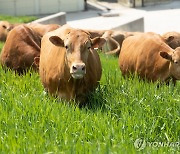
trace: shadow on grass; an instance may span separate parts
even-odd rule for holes
[[[105,105],[106,103],[106,99],[105,94],[106,94],[105,90],[106,92],[106,87],[101,85],[99,85],[95,91],[90,93],[87,97],[87,100],[85,104],[81,105],[79,105],[80,108],[84,108],[88,110],[90,110],[94,112],[98,110],[105,111],[106,109]]]

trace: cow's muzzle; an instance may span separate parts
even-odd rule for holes
[[[86,73],[86,67],[84,63],[73,63],[70,70],[71,76],[75,79],[79,79],[83,78]]]

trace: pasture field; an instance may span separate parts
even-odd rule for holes
[[[34,20],[38,18],[34,16],[18,16],[14,17],[16,16],[1,15],[0,16],[0,22],[2,20],[9,21],[11,23],[26,23]]]
[[[103,69],[103,73],[100,85],[96,90],[89,98],[89,103],[84,107],[79,107],[70,103],[53,98],[44,92],[43,87],[40,81],[38,73],[29,71],[25,76],[19,76],[10,71],[5,72],[0,66],[0,153],[90,153],[165,153],[180,153],[180,82],[174,88],[171,83],[169,86],[163,85],[157,88],[157,83],[150,83],[141,81],[137,77],[126,79],[123,78],[118,67],[118,60],[117,58],[100,54]],[[0,50],[4,44],[0,43]],[[138,142],[142,140],[146,142]]]

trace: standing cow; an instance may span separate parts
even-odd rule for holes
[[[144,33],[146,34],[141,34],[129,37],[123,43],[121,53],[119,57],[119,66],[124,76],[132,73],[137,73],[141,78],[149,80],[154,82],[158,80],[164,82],[162,81],[168,82],[170,78],[174,78],[173,79],[175,85],[175,81],[180,79],[180,48],[173,49],[168,46],[165,41],[160,35],[152,33]]]
[[[93,91],[97,86],[100,80],[102,71],[101,66],[100,59],[97,52],[92,49],[98,45],[98,41],[102,40],[99,37],[94,39],[90,39],[90,36],[88,32],[82,30],[70,28],[68,25],[66,25],[52,32],[50,32],[43,36],[42,41],[39,66],[40,77],[45,88],[50,94],[55,95],[67,100],[75,99],[77,101],[81,102],[81,103],[85,101],[87,93]],[[38,59],[35,60],[38,61]]]

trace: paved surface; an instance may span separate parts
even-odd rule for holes
[[[170,31],[179,31],[180,33],[180,1],[173,1],[175,2],[168,3],[164,5],[159,5],[148,7],[143,8],[145,11],[146,9],[146,14],[144,15],[145,23],[145,31],[151,31],[162,34],[163,33]]]
[[[107,12],[107,9],[95,10],[90,9],[87,11],[72,13],[68,13],[66,19],[67,19],[67,23],[73,27],[79,28],[90,29],[88,28],[95,29],[109,29],[119,22],[125,23],[126,22],[132,18],[137,18],[143,16],[144,18],[145,23],[144,24],[145,28],[145,32],[151,31],[154,32],[161,34],[170,31],[179,31],[180,33],[180,1],[174,1],[169,3],[158,5],[157,5],[134,9],[125,7],[117,3],[99,2],[100,6],[107,7],[111,9],[110,13],[115,16],[114,17],[103,17],[98,15]],[[116,16],[117,12],[120,16]]]
[[[99,4],[103,6],[101,9],[88,9],[88,11],[76,12],[71,13],[67,13],[66,16],[67,23],[71,26],[76,28],[89,29],[103,30],[108,29],[115,29],[115,28],[125,24],[134,20],[136,20],[142,18],[145,11],[143,10],[137,10],[124,7],[117,3],[111,3],[103,2],[99,2]],[[110,8],[112,10],[108,11],[107,11],[106,7]]]

